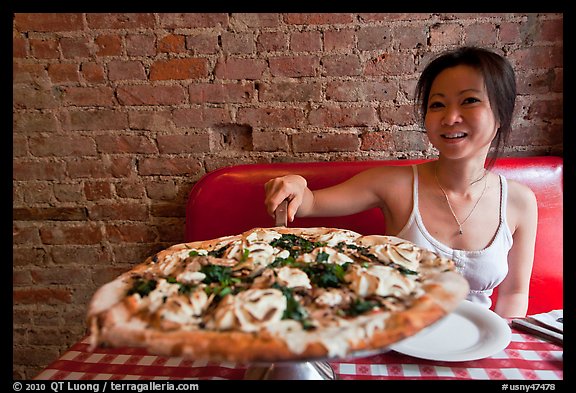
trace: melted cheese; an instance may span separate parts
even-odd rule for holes
[[[376,329],[384,329],[385,323],[390,314],[382,312],[374,314],[360,316],[351,320],[347,320],[338,318],[334,324],[318,330],[306,331],[302,327],[297,321],[291,320],[283,320],[275,324],[267,326],[266,329],[274,335],[284,340],[292,352],[299,354],[305,351],[308,345],[319,342],[328,350],[328,357],[343,356],[347,354],[351,344],[357,343],[370,337]]]
[[[407,295],[415,288],[415,282],[407,278],[397,270],[389,266],[375,265],[368,268],[359,267],[358,265],[353,265],[351,271],[346,274],[345,278],[350,284],[350,288],[358,295],[364,297],[374,294],[381,296],[390,296],[388,295],[401,296]]]
[[[193,292],[190,297],[182,295],[170,298],[158,311],[160,315],[163,319],[175,322],[184,325],[193,324],[197,324],[201,321],[200,317],[202,314],[208,303],[208,297],[202,288]]]
[[[388,263],[392,262],[414,271],[418,271],[420,258],[420,249],[411,244],[404,242],[393,245],[394,244],[383,244],[375,245],[370,247],[370,252],[383,262]]]
[[[282,292],[276,289],[250,289],[235,295],[227,295],[220,303],[215,311],[213,320],[208,325],[213,326],[217,329],[226,330],[237,328],[246,332],[254,332],[260,330],[261,327],[274,324],[280,321],[287,305],[287,301]]]
[[[311,253],[307,253],[300,255],[297,259],[298,262],[302,262],[311,263],[316,262],[319,253],[324,253],[328,254],[328,258],[326,263],[331,263],[341,265],[348,262],[354,262],[351,258],[345,254],[337,251],[337,250],[330,247],[319,247],[314,249]]]
[[[278,281],[283,285],[289,288],[300,287],[310,289],[311,287],[310,281],[306,273],[299,269],[285,266],[278,270],[277,275]]]

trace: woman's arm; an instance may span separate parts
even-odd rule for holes
[[[296,175],[288,175],[272,179],[265,184],[266,195],[265,204],[268,213],[273,215],[278,205],[286,198],[290,201],[288,207],[288,221],[293,221],[294,217],[317,216],[339,216],[353,214],[381,205],[382,201],[381,189],[383,183],[387,182],[387,173],[392,172],[389,168],[370,168],[339,184],[329,187],[312,191],[308,188],[306,180],[302,176]]]
[[[515,182],[509,182],[510,188],[509,208],[514,208],[514,221],[517,223],[513,232],[514,243],[508,257],[509,272],[506,278],[498,287],[498,295],[495,312],[504,318],[523,317],[527,314],[528,304],[529,286],[532,272],[538,216],[537,201],[533,191],[526,186]]]

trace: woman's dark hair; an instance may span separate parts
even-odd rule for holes
[[[488,168],[492,167],[496,159],[501,155],[511,130],[511,124],[514,110],[516,95],[516,83],[514,70],[508,60],[498,54],[486,49],[475,47],[460,47],[460,48],[442,53],[435,58],[426,66],[421,75],[416,86],[415,101],[417,115],[423,124],[426,116],[429,96],[432,84],[436,77],[445,69],[461,65],[471,66],[479,71],[483,76],[490,103],[496,119],[500,122],[500,127],[497,132],[494,142],[494,152],[491,156]]]

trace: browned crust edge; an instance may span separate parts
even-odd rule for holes
[[[88,319],[92,334],[91,341],[92,347],[99,345],[143,347],[151,353],[164,356],[179,356],[189,359],[207,359],[215,361],[270,362],[322,358],[328,356],[328,351],[320,342],[312,343],[300,354],[293,353],[282,339],[275,337],[242,332],[184,331],[161,332],[149,329],[132,317],[131,311],[125,302],[120,302],[106,310],[95,313],[96,307],[91,307]],[[350,356],[357,351],[384,349],[390,345],[414,334],[452,312],[465,297],[469,289],[467,281],[458,273],[450,271],[440,273],[430,278],[423,286],[425,294],[417,299],[408,309],[393,314],[387,320],[384,329],[378,330],[368,339],[350,344],[346,356]],[[114,281],[119,281],[114,288],[127,284],[121,277]]]

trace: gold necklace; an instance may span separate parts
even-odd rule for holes
[[[462,225],[467,221],[474,211],[482,198],[486,190],[487,186],[487,171],[485,170],[483,175],[477,180],[471,183],[471,185],[479,181],[484,177],[486,178],[483,190],[480,196],[469,213],[461,223],[455,213],[452,207],[447,194],[441,185],[437,176],[437,169],[438,165],[435,165],[434,173],[436,182],[438,186],[441,190],[444,195],[450,211],[459,227],[459,231],[458,234],[462,236],[463,232]]]

